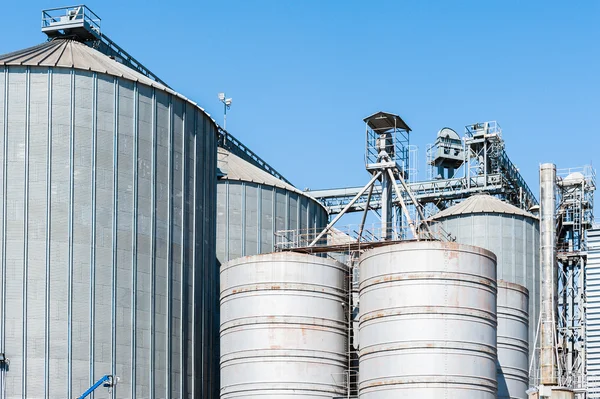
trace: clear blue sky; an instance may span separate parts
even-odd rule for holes
[[[425,176],[425,149],[439,129],[447,125],[462,134],[466,124],[496,119],[501,124],[509,155],[537,194],[539,162],[554,162],[561,168],[591,163],[600,166],[600,143],[598,121],[600,114],[600,1],[555,2],[551,1],[236,1],[142,2],[93,0],[86,4],[102,18],[102,30],[178,91],[198,102],[221,124],[223,111],[216,94],[222,90],[235,100],[228,116],[228,129],[299,187],[322,188],[364,184],[368,178],[364,169],[364,117],[379,110],[399,113],[413,129],[412,142],[420,147],[419,160],[421,175]],[[0,29],[0,54],[36,44],[46,39],[40,31],[40,9],[68,5],[53,1],[4,1]]]

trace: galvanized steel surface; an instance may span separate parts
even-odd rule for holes
[[[588,230],[587,235],[588,252],[585,273],[586,282],[585,295],[587,308],[586,321],[586,339],[587,355],[586,359],[588,395],[587,398],[592,399],[600,399],[600,229],[597,228]]]
[[[458,399],[496,399],[496,259],[493,253],[481,248],[453,243],[431,242],[407,242],[373,249],[363,254],[360,261],[359,373],[359,399],[410,398],[436,399],[443,397]]]
[[[540,213],[541,237],[540,241],[541,253],[541,296],[540,353],[541,385],[557,385],[557,361],[555,349],[556,343],[556,316],[558,288],[557,280],[558,272],[556,265],[556,169],[554,164],[545,163],[540,166]]]
[[[347,267],[335,261],[308,255],[284,252],[280,253],[251,256],[233,260],[221,266],[221,398],[329,398],[346,396],[345,375],[347,360],[347,323],[346,319],[348,274]]]
[[[320,203],[293,187],[223,149],[219,149],[219,167],[227,175],[218,181],[217,192],[218,199],[217,208],[217,258],[221,263],[244,256],[274,252],[274,233],[281,230],[312,231],[319,230],[327,225],[328,217],[326,210]]]
[[[531,321],[529,325],[529,343],[530,359],[533,353],[540,311],[540,273],[539,222],[536,217],[496,198],[486,195],[471,197],[460,204],[450,208],[434,216],[435,221],[440,223],[444,230],[454,236],[459,243],[478,246],[489,250],[495,253],[497,257],[497,278],[526,287],[530,295],[529,300],[529,313]]]
[[[497,344],[498,368],[497,372],[498,392],[498,399],[527,399],[526,391],[529,387],[528,334],[529,319],[528,314],[528,293],[526,287],[500,280],[496,283],[498,288],[497,297]]]
[[[10,367],[0,369],[5,398],[71,398],[84,391],[102,375],[113,374],[121,378],[111,397],[154,398],[213,397],[218,393],[218,271],[215,264],[216,125],[200,108],[171,93],[123,78],[88,70],[94,65],[115,62],[80,43],[71,42],[61,45],[72,50],[77,67],[0,66],[0,162],[1,212],[0,349],[10,360]],[[38,47],[58,46],[53,42]]]

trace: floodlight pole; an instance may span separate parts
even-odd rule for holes
[[[221,102],[223,103],[224,107],[224,113],[223,130],[227,131],[226,130],[226,126],[227,110],[230,108],[232,100],[231,98],[227,98],[225,93],[223,93],[225,92],[219,93],[218,97]]]

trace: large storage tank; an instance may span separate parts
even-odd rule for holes
[[[226,150],[219,147],[219,169],[224,176],[218,180],[217,229],[217,257],[221,263],[244,256],[273,252],[275,243],[274,232],[285,230],[291,230],[304,232],[320,230],[327,225],[328,217],[326,210],[321,204],[294,187]]]
[[[428,399],[450,398],[455,399],[496,399],[496,259],[493,253],[481,248],[453,243],[431,242],[405,242],[366,251],[360,259],[359,374],[359,399],[413,398]]]
[[[489,250],[495,253],[498,259],[497,266],[498,273],[497,278],[526,287],[530,295],[529,306],[529,351],[531,359],[535,344],[536,330],[539,322],[540,308],[540,288],[539,221],[537,217],[525,211],[489,195],[475,195],[456,205],[440,212],[433,217],[434,222],[439,222],[445,231],[453,235],[459,243],[478,246]]]
[[[113,397],[140,398],[211,398],[218,394],[218,318],[218,270],[215,265],[216,125],[204,111],[182,96],[75,40],[58,39],[0,57],[0,196],[1,210],[0,351],[10,359],[9,368],[0,368],[0,392],[7,398],[74,398],[107,373],[121,378]]]
[[[526,392],[529,386],[528,341],[528,292],[526,287],[500,280],[496,283],[498,287],[497,298],[497,345],[498,369],[497,373],[498,391],[498,399],[528,399]]]
[[[346,396],[347,347],[348,325],[346,321],[348,273],[346,266],[333,260],[303,254],[289,253],[274,253],[235,259],[221,266],[221,398],[329,398]]]

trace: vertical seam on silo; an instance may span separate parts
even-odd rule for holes
[[[257,191],[257,242],[256,253],[259,254],[261,253],[262,229],[262,221],[263,217],[262,206],[262,197],[265,190],[266,186]]]
[[[137,250],[138,206],[138,177],[139,129],[139,90],[137,82],[134,82],[133,105],[134,116],[133,125],[133,183],[132,230],[132,273],[131,324],[132,328],[131,339],[131,395],[132,399],[136,399],[136,371],[137,341],[136,337],[137,331],[137,279],[138,259]]]
[[[152,95],[152,161],[151,210],[151,283],[150,306],[151,310],[150,315],[150,327],[151,331],[150,338],[150,354],[149,393],[150,399],[154,399],[155,393],[154,375],[155,367],[155,317],[156,303],[155,299],[156,281],[156,191],[156,161],[157,151],[156,147],[157,135],[157,112],[156,89],[152,88]]]
[[[284,230],[290,230],[292,229],[290,225],[290,204],[289,191],[286,190],[285,195],[286,195],[285,204],[285,225]]]
[[[23,219],[24,223],[23,230],[23,270],[22,293],[22,360],[22,397],[27,398],[27,306],[28,284],[28,247],[29,199],[29,163],[30,141],[30,67],[26,67],[26,88],[25,99],[26,103],[25,128],[25,159],[24,182],[24,206]]]
[[[168,134],[168,180],[167,185],[168,189],[167,204],[168,209],[167,218],[168,218],[167,225],[168,230],[167,245],[167,310],[166,324],[167,333],[165,339],[167,355],[166,380],[166,398],[171,398],[171,386],[172,382],[171,375],[172,362],[173,358],[171,332],[172,334],[172,309],[173,303],[172,299],[173,257],[173,253],[172,249],[173,243],[173,194],[174,190],[173,183],[174,169],[173,164],[174,142],[173,137],[174,133],[173,124],[174,115],[173,104],[173,97],[169,96],[169,103]]]
[[[240,216],[241,220],[240,227],[241,225],[240,238],[241,238],[240,243],[241,246],[240,257],[246,256],[246,250],[245,246],[246,236],[246,195],[247,195],[246,186],[245,182],[241,181],[241,209]]]
[[[273,235],[272,240],[271,251],[274,251],[276,243],[277,238],[274,233],[276,232],[276,206],[275,202],[276,198],[276,187],[272,187],[272,229]]]
[[[225,257],[224,261],[228,261],[230,258],[230,244],[229,246],[230,234],[229,235],[230,228],[229,224],[230,218],[230,208],[229,204],[230,202],[229,191],[230,193],[229,186],[229,180],[225,179],[225,230],[224,228],[225,235]]]
[[[111,299],[111,324],[112,328],[111,337],[111,375],[116,376],[116,358],[117,354],[116,341],[117,337],[116,334],[117,324],[116,320],[117,282],[117,234],[118,212],[118,138],[119,108],[119,81],[116,77],[113,82],[114,91],[113,108],[114,115],[113,120],[113,175],[112,223],[112,231],[111,236],[112,244]],[[116,393],[114,388],[111,393],[112,399],[116,399]]]
[[[73,208],[74,174],[74,124],[75,80],[74,70],[70,69],[70,97],[69,120],[69,201],[68,224],[68,266],[67,319],[68,317],[67,326],[67,396],[72,398],[72,335],[73,299]]]
[[[52,165],[51,161],[52,157],[52,82],[53,84],[52,68],[48,68],[48,121],[46,172],[46,226],[45,249],[45,317],[45,322],[44,365],[44,397],[49,399],[49,356],[50,348],[49,344],[50,336],[50,309],[50,264],[51,248],[50,244],[51,234],[51,175]]]
[[[96,181],[97,172],[96,170],[97,154],[97,108],[98,86],[98,80],[97,73],[93,73],[92,104],[92,140],[91,159],[92,163],[91,178],[91,221],[90,270],[90,323],[89,327],[90,331],[89,351],[90,361],[90,386],[94,383],[95,355],[95,310],[96,296],[95,277],[96,255]]]
[[[2,259],[1,266],[2,270],[1,274],[2,298],[0,306],[1,310],[0,327],[0,351],[6,354],[6,343],[5,341],[6,331],[6,246],[7,236],[6,238],[7,225],[6,221],[7,211],[7,176],[8,136],[8,75],[8,68],[4,68],[4,119],[3,168],[3,184],[2,211],[3,215],[2,220]],[[0,393],[4,395],[5,387],[5,368],[2,367]]]
[[[180,370],[179,397],[183,399],[185,376],[187,369],[184,364],[184,338],[187,338],[184,328],[184,321],[186,321],[184,309],[184,305],[187,305],[187,300],[184,300],[184,277],[186,262],[185,263],[186,247],[186,230],[187,226],[186,219],[186,202],[187,194],[186,190],[187,154],[186,120],[187,116],[187,103],[183,102],[182,123],[182,129],[181,133],[182,141],[181,170],[181,226],[180,257],[180,273],[179,277],[180,291],[180,322],[179,359],[180,363],[179,366]]]
[[[191,350],[192,362],[191,361],[192,371],[191,373],[192,377],[192,388],[191,386],[192,397],[195,397],[196,383],[196,361],[195,357],[196,341],[196,335],[197,331],[196,326],[196,312],[195,308],[196,300],[196,254],[197,236],[196,232],[197,220],[197,198],[196,194],[197,186],[197,172],[198,168],[197,155],[197,145],[198,123],[197,116],[199,115],[195,109],[194,111],[193,153],[194,158],[193,167],[194,174],[193,181],[193,215],[192,238],[192,263],[191,267],[192,273],[192,316],[192,346]]]

